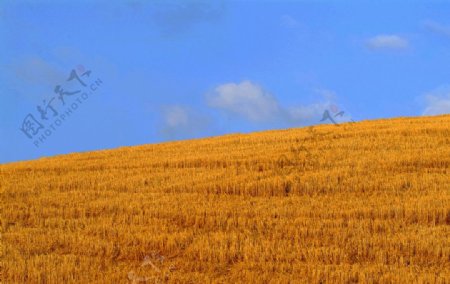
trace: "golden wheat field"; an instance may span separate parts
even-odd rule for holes
[[[402,118],[241,134],[66,155],[1,165],[0,180],[2,201],[1,220],[1,283],[438,283],[450,283],[450,115],[433,117]]]

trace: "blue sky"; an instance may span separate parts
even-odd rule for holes
[[[339,122],[373,119],[450,113],[450,2],[438,1],[341,1],[274,1],[33,1],[2,0],[0,4],[0,137],[0,163],[22,160],[67,153],[211,136],[233,133],[297,127],[319,123],[325,110],[335,113],[345,111]]]

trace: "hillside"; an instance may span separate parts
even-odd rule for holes
[[[450,283],[450,115],[436,117],[402,118],[234,135],[72,154],[24,162],[0,165],[0,183],[2,198],[2,282],[9,283],[334,283],[344,282],[381,283]]]

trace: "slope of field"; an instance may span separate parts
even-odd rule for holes
[[[450,115],[436,117],[406,118],[253,133],[73,154],[9,164],[0,165],[0,183],[2,200],[1,235],[2,282],[10,283],[343,283],[450,283]]]

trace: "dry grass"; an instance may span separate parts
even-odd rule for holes
[[[393,283],[450,283],[450,115],[445,116],[372,121],[338,126],[330,125],[306,128],[219,137],[61,156],[0,166],[0,185],[2,198],[1,237],[2,282],[9,283],[267,283]]]

